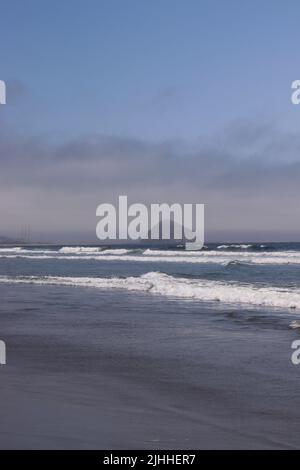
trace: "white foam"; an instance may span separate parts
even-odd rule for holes
[[[187,299],[192,299],[210,302],[220,302],[228,304],[237,304],[254,306],[277,307],[286,309],[291,308],[300,309],[300,294],[299,290],[294,288],[284,289],[273,287],[258,287],[252,284],[228,283],[206,280],[179,278],[156,272],[150,272],[138,277],[117,278],[67,277],[48,276],[44,277],[16,277],[0,276],[0,283],[18,283],[45,285],[53,285],[87,287],[106,289],[124,289],[132,291],[143,291],[166,296]]]
[[[223,249],[230,249],[234,248],[241,249],[247,249],[253,246],[254,245],[248,244],[232,244],[228,245],[220,245],[216,248],[220,250]]]
[[[0,252],[17,252],[22,251],[22,248],[20,247],[9,247],[11,248],[6,247],[2,247],[1,249],[0,247]]]
[[[160,262],[211,264],[219,264],[223,265],[236,264],[282,265],[291,264],[300,264],[300,251],[286,251],[270,252],[266,251],[256,252],[220,250],[204,251],[154,250],[148,249],[139,254],[134,249],[105,249],[101,247],[64,247],[58,251],[50,250],[33,250],[17,248],[3,249],[0,254],[0,258],[4,257],[9,258],[42,259],[77,260],[115,261],[134,262]]]
[[[41,254],[43,255],[7,254],[0,255],[0,258],[10,258],[39,259],[45,260],[46,259],[67,260],[75,260],[80,261],[85,260],[108,261],[139,262],[137,263],[150,262],[180,263],[203,264],[215,264],[228,265],[236,263],[237,264],[257,264],[262,265],[266,264],[275,265],[300,264],[300,257],[286,258],[288,257],[263,257],[243,258],[240,256],[227,257],[223,256],[218,257],[214,256],[193,257],[175,256],[151,256],[147,257],[136,255],[106,255],[98,253],[98,255],[90,254],[91,255],[73,256],[60,256]]]
[[[181,250],[182,251],[176,250],[163,250],[147,249],[143,251],[142,255],[145,256],[150,256],[177,257],[196,257],[200,256],[205,252],[198,250],[199,251]]]
[[[62,247],[59,251],[59,253],[66,254],[79,254],[77,255],[86,254],[90,254],[92,255],[97,254],[99,255],[104,254],[102,255],[113,254],[119,256],[130,252],[132,250],[126,249],[106,249],[103,247],[83,247],[80,246],[76,247]]]
[[[105,249],[102,253],[104,256],[108,254],[116,255],[117,256],[121,256],[131,252],[133,250],[127,249]]]
[[[35,248],[35,249],[19,247],[13,247],[11,248],[0,248],[0,253],[4,253],[8,255],[15,254],[27,254],[27,255],[40,253],[51,254],[57,254],[58,252],[54,250],[42,249]]]
[[[59,253],[68,254],[68,253],[73,254],[79,253],[77,254],[84,253],[97,253],[103,250],[101,249],[103,248],[95,247],[87,247],[79,246],[75,247],[69,246],[64,246],[66,247],[62,247],[59,251]]]

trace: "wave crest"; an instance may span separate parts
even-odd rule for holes
[[[159,272],[149,272],[138,277],[130,277],[124,278],[114,277],[110,278],[78,277],[64,277],[52,276],[38,277],[34,276],[20,277],[16,277],[0,276],[0,283],[50,285],[99,288],[104,289],[125,289],[131,291],[143,291],[170,297],[211,302],[219,302],[230,304],[270,307],[274,307],[288,309],[300,309],[300,293],[296,288],[283,289],[272,287],[260,287],[250,284],[228,283],[208,280],[190,279],[175,277]]]

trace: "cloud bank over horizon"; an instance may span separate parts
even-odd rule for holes
[[[265,123],[259,124],[240,119],[213,135],[193,141],[174,139],[158,141],[117,136],[93,135],[60,141],[43,136],[26,136],[17,132],[3,122],[0,131],[0,199],[1,235],[17,237],[22,226],[30,225],[33,240],[61,241],[65,239],[95,241],[96,207],[103,202],[116,203],[119,195],[127,194],[130,202],[185,202],[204,203],[206,207],[206,239],[211,240],[300,240],[299,194],[300,168],[300,136],[281,132],[272,124]]]

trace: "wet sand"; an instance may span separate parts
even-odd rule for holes
[[[300,418],[300,368],[291,364],[291,342],[299,337],[297,331],[290,331],[284,317],[279,322],[261,325],[255,313],[223,312],[202,311],[194,307],[182,313],[185,307],[170,301],[156,306],[151,302],[146,310],[147,297],[120,294],[117,307],[111,305],[111,299],[98,295],[99,309],[97,315],[86,305],[85,309],[63,308],[42,315],[44,306],[69,294],[67,289],[49,289],[35,309],[31,302],[25,315],[23,310],[38,288],[26,289],[1,316],[1,338],[7,342],[7,366],[0,366],[0,449],[241,449],[300,448],[299,422]]]

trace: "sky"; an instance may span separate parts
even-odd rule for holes
[[[116,201],[119,194],[126,194],[132,202],[197,202],[206,204],[206,232],[208,240],[300,240],[299,194],[300,158],[300,107],[291,104],[291,83],[300,78],[300,62],[298,53],[300,5],[297,0],[278,1],[196,0],[51,0],[0,0],[0,78],[7,82],[7,105],[0,107],[0,235],[16,237],[25,225],[30,225],[33,240],[52,241],[68,240],[95,241],[96,209],[99,203]]]

